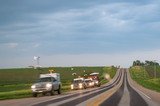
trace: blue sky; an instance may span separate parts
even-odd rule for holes
[[[80,1],[72,0],[1,0],[0,3],[0,62],[0,68],[17,67],[25,67],[36,64],[32,57],[36,56],[40,56],[40,65],[45,66],[79,66],[83,65],[87,66],[102,65],[120,65],[126,67],[130,66],[132,63],[132,61],[138,59],[143,61],[146,60],[156,60],[160,59],[160,15],[160,2],[157,0],[87,0],[78,0]]]

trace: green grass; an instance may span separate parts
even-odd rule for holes
[[[143,67],[139,67],[141,66],[137,67],[138,66],[134,67],[130,68],[130,73],[133,80],[134,80],[141,85],[142,85],[142,86],[155,91],[160,92],[160,78],[153,78],[151,74],[146,71],[146,66],[145,68]]]
[[[13,91],[25,89],[29,89],[31,85],[32,84],[12,84],[8,85],[1,85],[0,88],[0,92],[4,92],[9,91],[7,92]]]
[[[156,70],[156,77],[159,78],[160,78],[160,66],[146,66],[145,68],[151,78],[153,78],[155,77],[154,74]]]
[[[11,99],[15,99],[22,98],[31,97],[31,93],[32,94],[30,89],[26,89],[28,90],[20,90],[14,91],[4,92],[0,92],[0,100]]]
[[[64,83],[68,83],[68,81],[70,81],[75,77],[71,75],[73,74],[71,73],[77,73],[78,76],[82,76],[84,74],[84,70],[86,70],[86,73],[96,72],[100,72],[100,76],[103,72],[103,67],[73,67],[73,70],[71,70],[71,67],[52,67],[50,68],[36,69],[27,68],[17,69],[0,69],[0,85],[21,84],[30,83],[34,83],[37,79],[39,76],[39,74],[48,73],[48,71],[49,69],[53,69],[56,71],[54,72],[60,73],[61,77],[61,81]]]
[[[103,75],[105,73],[106,75],[106,73],[110,75],[111,79],[112,78],[115,76],[116,72],[117,69],[114,67],[105,67],[103,68],[104,72]]]
[[[33,83],[38,79],[39,75],[40,74],[44,73],[48,73],[48,70],[52,69],[56,71],[54,72],[60,73],[61,77],[62,87],[62,92],[65,92],[70,91],[70,85],[73,78],[79,76],[83,76],[84,74],[88,74],[92,72],[99,72],[100,74],[101,83],[103,84],[109,82],[103,77],[104,73],[109,73],[112,78],[114,76],[116,72],[116,68],[112,67],[49,67],[51,68],[34,69],[30,68],[12,69],[0,69],[0,100],[7,99],[20,98],[31,97],[31,92],[30,88]],[[72,76],[72,73],[77,73],[77,76]],[[70,69],[73,68],[73,70]],[[85,73],[84,71],[85,69]]]

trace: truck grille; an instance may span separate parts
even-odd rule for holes
[[[36,85],[36,88],[45,88],[47,86],[44,84],[42,85]]]

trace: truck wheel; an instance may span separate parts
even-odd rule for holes
[[[45,94],[47,93],[42,93],[43,96],[47,95]]]
[[[37,97],[37,93],[33,93],[33,95],[32,93],[33,97]]]
[[[61,94],[61,86],[59,86],[58,93],[59,94]]]
[[[99,83],[98,86],[99,87],[102,85]]]
[[[52,91],[51,89],[50,94],[51,96],[54,95],[54,88],[52,86]]]

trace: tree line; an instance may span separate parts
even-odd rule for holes
[[[146,60],[145,62],[141,62],[140,60],[135,60],[137,61],[133,61],[133,65],[131,66],[156,66],[154,65],[159,66],[159,65],[160,64],[155,61],[150,61]]]

